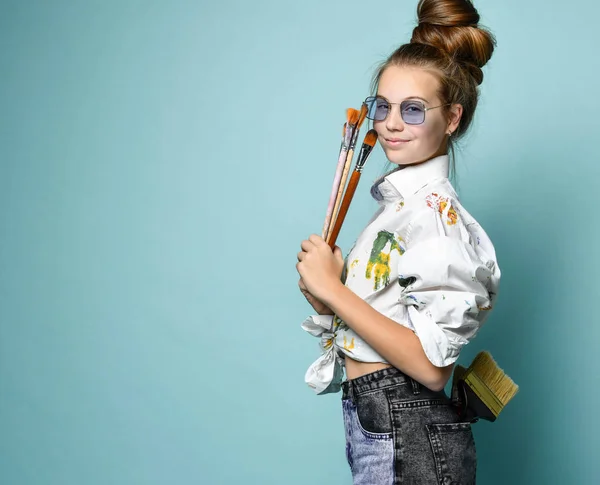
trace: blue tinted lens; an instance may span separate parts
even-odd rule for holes
[[[415,101],[405,101],[401,103],[401,116],[405,123],[410,124],[420,124],[424,122],[425,116],[425,111],[424,106],[422,103]]]
[[[389,109],[389,103],[385,99],[371,96],[366,98],[365,103],[368,109],[367,114],[367,118],[373,120],[377,121],[381,121],[385,119],[388,113]]]
[[[376,98],[372,96],[365,98],[364,104],[367,106],[367,118],[373,120],[375,119],[377,108]]]
[[[384,98],[377,97],[375,103],[375,109],[374,120],[378,121],[382,121],[387,117],[389,110],[389,104]]]

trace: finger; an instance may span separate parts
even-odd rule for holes
[[[315,247],[315,243],[309,240],[310,239],[305,239],[300,245],[303,251],[309,251],[313,248]]]
[[[302,261],[306,253],[303,251],[297,253],[297,258],[299,262]]]
[[[316,234],[311,234],[309,237],[309,241],[310,241],[317,246],[325,244],[327,244],[325,240],[320,236]]]

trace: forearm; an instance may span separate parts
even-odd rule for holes
[[[333,289],[324,300],[325,304],[376,351],[392,365],[432,390],[442,390],[451,374],[453,365],[441,368],[435,366],[429,361],[417,336],[412,330],[390,319],[379,312],[344,285],[340,284]]]

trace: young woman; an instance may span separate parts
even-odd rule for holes
[[[370,191],[380,206],[344,260],[339,246],[332,251],[324,239],[314,234],[301,243],[297,266],[300,289],[317,313],[302,324],[306,330],[322,339],[323,355],[307,370],[306,381],[318,394],[341,391],[346,437],[346,454],[356,485],[403,484],[475,484],[476,454],[470,422],[461,422],[444,390],[462,347],[474,337],[495,302],[500,274],[493,245],[484,230],[462,206],[449,179],[449,165],[453,144],[465,134],[473,119],[483,75],[481,69],[491,57],[496,40],[489,31],[479,27],[479,14],[469,0],[421,0],[417,7],[419,22],[409,43],[398,47],[374,74],[374,95],[364,100],[387,160],[398,167],[376,181]],[[343,367],[347,380],[342,383]]]

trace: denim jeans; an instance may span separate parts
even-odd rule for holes
[[[454,407],[444,390],[435,393],[395,368],[390,367],[342,383],[342,399],[346,444],[346,456],[352,472],[354,485],[393,485],[397,484],[432,485],[474,485],[476,477],[476,450],[470,422],[460,422]]]

